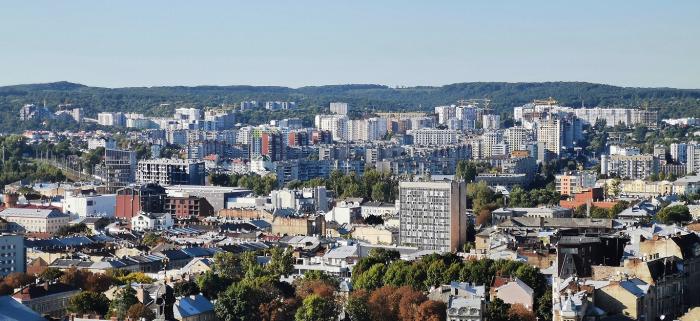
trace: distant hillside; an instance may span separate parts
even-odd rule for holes
[[[634,88],[579,82],[512,83],[494,82],[459,83],[437,87],[426,87],[391,88],[386,86],[356,84],[348,85],[313,86],[297,88],[270,86],[195,86],[107,88],[93,87],[68,82],[44,83],[0,87],[0,132],[15,132],[30,128],[37,128],[41,124],[31,122],[18,124],[18,110],[26,103],[42,104],[45,100],[49,107],[55,108],[56,104],[68,102],[83,108],[88,117],[94,117],[98,112],[105,111],[139,112],[149,115],[169,115],[175,107],[194,106],[198,107],[236,104],[244,100],[295,100],[304,110],[317,111],[332,101],[344,101],[350,103],[353,109],[364,111],[395,110],[431,110],[435,106],[455,103],[458,99],[479,98],[490,98],[496,111],[510,113],[513,107],[538,99],[553,97],[563,104],[573,106],[594,106],[609,107],[618,106],[637,107],[647,104],[658,109],[662,117],[700,116],[700,89],[690,90],[666,88]],[[53,129],[61,129],[67,124],[47,124]]]

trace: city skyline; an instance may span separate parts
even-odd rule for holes
[[[303,5],[282,3],[216,3],[209,6],[181,3],[151,2],[125,6],[83,1],[65,3],[39,2],[10,4],[0,15],[0,26],[6,33],[0,42],[5,49],[0,85],[69,81],[93,86],[116,87],[184,85],[276,85],[294,87],[334,84],[373,83],[393,86],[442,85],[461,82],[494,81],[514,82],[579,81],[636,87],[700,88],[700,66],[693,60],[700,48],[694,40],[700,28],[694,16],[700,4],[689,1],[676,2],[671,6],[649,1],[635,2],[633,7],[622,3],[611,4],[598,1],[577,4],[504,2],[499,4],[445,2],[440,5],[388,2],[377,4],[362,1],[344,4],[310,1]]]

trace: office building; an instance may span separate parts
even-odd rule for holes
[[[162,159],[143,160],[138,162],[136,178],[137,182],[142,183],[154,183],[162,185],[204,185],[205,181],[205,167],[204,162],[193,160],[172,159],[160,158]]]
[[[433,182],[399,182],[399,210],[400,224],[399,239],[402,246],[413,246],[423,250],[435,250],[445,252],[454,252],[460,250],[462,245],[466,242],[467,219],[466,214],[466,184],[461,181],[437,181]]]

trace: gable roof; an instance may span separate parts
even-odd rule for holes
[[[202,295],[197,294],[197,295],[188,296],[179,298],[175,304],[174,309],[174,316],[180,319],[205,313],[212,312],[214,308],[213,304]]]

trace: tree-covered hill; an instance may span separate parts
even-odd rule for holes
[[[271,100],[283,100],[296,101],[304,110],[317,111],[332,101],[344,101],[350,103],[353,109],[361,111],[420,110],[430,111],[434,106],[455,103],[458,99],[489,98],[497,112],[512,112],[512,108],[537,99],[552,97],[564,104],[572,106],[633,107],[646,106],[658,108],[661,117],[700,116],[700,89],[634,88],[579,82],[516,83],[492,82],[459,83],[437,87],[422,86],[418,87],[393,88],[380,85],[363,84],[316,86],[293,88],[274,86],[193,86],[107,88],[93,87],[67,82],[20,85],[0,87],[0,132],[14,132],[29,128],[36,128],[37,122],[18,123],[18,111],[26,103],[42,104],[46,102],[50,109],[61,103],[71,103],[75,106],[82,107],[88,117],[95,117],[98,112],[109,111],[140,112],[149,115],[169,115],[175,107],[188,106],[200,107],[225,105],[232,106],[244,100],[266,101]]]

